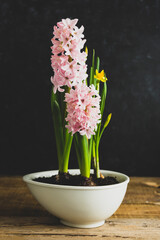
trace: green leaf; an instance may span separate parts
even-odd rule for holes
[[[54,102],[57,98],[56,94],[54,94],[53,90],[53,86],[51,92],[51,109],[53,112],[53,104]]]
[[[97,57],[96,66],[96,68],[98,71],[99,72],[100,63],[100,59],[101,58]]]
[[[63,133],[63,129],[62,125],[63,126],[62,124],[61,113],[59,105],[57,101],[55,100],[53,104],[53,117],[55,128],[56,133],[58,133],[56,137],[59,137],[57,138],[61,141],[60,142],[59,144],[61,145],[62,148],[64,146]]]
[[[93,71],[93,67],[91,67],[90,70],[90,76],[89,85],[93,84],[93,78],[94,72]]]
[[[106,97],[107,93],[107,87],[106,83],[104,83],[103,90],[102,89],[101,104],[100,108],[101,112],[101,119],[102,119],[105,106]],[[99,134],[100,136],[101,123],[102,122],[100,122],[97,127],[96,136],[95,134],[96,139],[95,140],[97,143],[98,145],[100,140]]]
[[[99,93],[100,89],[100,81],[96,79],[98,78],[94,78],[94,84],[96,88],[98,91]],[[94,74],[96,74],[96,69],[99,73],[100,64],[100,60],[98,56],[96,62],[96,67],[94,71]]]
[[[93,48],[92,59],[92,66],[94,70],[95,67],[95,50]]]
[[[63,150],[61,149],[64,149],[64,144],[63,131],[63,127],[62,123],[61,114],[60,108],[58,103],[57,100],[53,100],[55,101],[52,101],[52,112],[53,122],[55,137],[56,141],[57,151],[58,158],[60,170],[61,170],[62,163],[63,159]]]
[[[95,51],[93,48],[92,59],[92,85],[93,83],[96,89],[96,79],[94,78],[95,70]]]
[[[105,81],[104,83],[101,97],[101,115],[103,118],[103,114],[105,106],[106,99],[107,93],[107,85]]]
[[[64,101],[64,93],[59,93],[58,91],[55,95],[52,88],[51,97],[51,106],[53,122],[55,138],[56,140],[57,151],[59,166],[59,171],[62,172],[68,172],[68,166],[70,153],[72,142],[73,136],[70,134],[72,133],[68,133],[68,129],[65,126],[66,122],[65,121],[66,109],[66,105]]]

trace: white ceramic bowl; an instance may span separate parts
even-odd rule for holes
[[[122,173],[104,170],[101,170],[101,173],[105,176],[112,176],[117,178],[120,183],[112,185],[102,186],[93,186],[89,187],[77,186],[55,185],[37,182],[33,181],[34,178],[41,177],[48,177],[58,173],[57,169],[52,171],[49,171],[33,173],[24,176],[23,180],[27,183],[28,187],[33,195],[42,206],[49,212],[59,218],[62,223],[69,226],[83,228],[88,228],[97,227],[103,225],[106,219],[113,215],[118,208],[122,202],[126,192],[128,181],[129,183],[129,177],[123,174]],[[72,174],[79,174],[79,170],[73,169],[68,171]]]

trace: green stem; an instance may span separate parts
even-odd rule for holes
[[[79,149],[78,138],[76,133],[74,136],[74,144],[76,152],[78,163],[80,171],[81,173],[81,167],[82,169],[81,164],[81,149]]]
[[[92,155],[93,141],[93,136],[92,135],[89,141],[88,142],[89,147],[88,145],[89,149],[88,148],[89,151],[89,169],[91,169],[91,163]]]
[[[66,131],[66,138],[63,154],[63,159],[61,167],[62,167],[61,171],[64,173],[67,173],[68,171],[69,158],[70,154],[71,148],[73,137],[70,133],[69,134],[67,128]]]
[[[89,146],[88,140],[86,136],[82,136],[79,134],[75,134],[75,141],[74,139],[75,144],[76,152],[79,166],[81,174],[81,176],[83,176],[89,178],[90,176],[90,162],[91,156],[90,152],[91,150],[91,146]]]
[[[89,162],[88,155],[89,157],[88,152],[88,141],[86,137],[87,136],[80,136],[82,147],[82,153],[83,151],[82,158],[82,166],[81,164],[82,168],[81,168],[82,170],[81,175],[88,178],[90,177],[90,171]]]
[[[99,142],[96,138],[97,142],[96,140],[96,177],[99,178],[100,178],[100,174],[99,161]]]
[[[95,140],[93,140],[92,149],[92,165],[95,173],[96,169],[96,157],[95,144]]]

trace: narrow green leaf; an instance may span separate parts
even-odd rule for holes
[[[92,59],[92,66],[94,70],[95,67],[95,50],[93,48]]]
[[[99,57],[97,57],[96,62],[96,67],[94,71],[94,74],[96,74],[96,69],[99,73],[100,64],[100,60]],[[98,82],[96,78],[94,78],[94,84],[96,88],[98,91],[99,93],[100,89],[100,85],[99,80]]]
[[[97,57],[96,65],[96,69],[98,70],[99,73],[100,63],[100,59],[101,58]]]
[[[52,103],[52,112],[53,122],[55,137],[56,141],[57,151],[58,159],[60,168],[61,168],[63,159],[62,160],[63,153],[62,149],[64,149],[64,145],[63,130],[62,124],[61,113],[59,105],[57,101],[55,99]]]
[[[96,79],[94,78],[95,70],[95,51],[93,48],[92,61],[92,67],[93,71],[92,72],[92,85],[93,83],[96,89]]]
[[[101,113],[101,117],[102,119],[103,115],[105,104],[106,97],[107,91],[107,86],[105,82],[104,84],[101,97],[101,103],[100,107]],[[100,139],[99,138],[101,126],[101,122],[100,122],[97,127],[96,135],[96,139],[98,139],[95,141],[100,141]]]
[[[53,89],[52,87],[51,94],[51,110],[53,110],[53,105],[54,101],[58,98],[56,98],[56,94],[54,94]]]
[[[93,84],[93,75],[94,75],[93,71],[93,67],[91,67],[90,70],[90,76],[89,85]]]
[[[101,111],[101,116],[103,116],[103,114],[105,106],[106,99],[107,93],[107,85],[105,81],[104,83],[101,97],[101,109],[100,107]]]

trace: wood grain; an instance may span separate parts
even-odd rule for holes
[[[32,196],[25,184],[19,176],[12,177],[2,176],[0,179],[0,239],[6,240],[11,239],[15,240],[24,239],[44,239],[48,240],[53,239],[81,239],[85,240],[94,239],[146,239],[160,239],[160,178],[132,177],[128,187],[127,193],[123,202],[123,203],[114,215],[109,219],[107,219],[105,224],[99,228],[91,229],[76,229],[64,226],[60,224],[58,219],[44,210]]]

